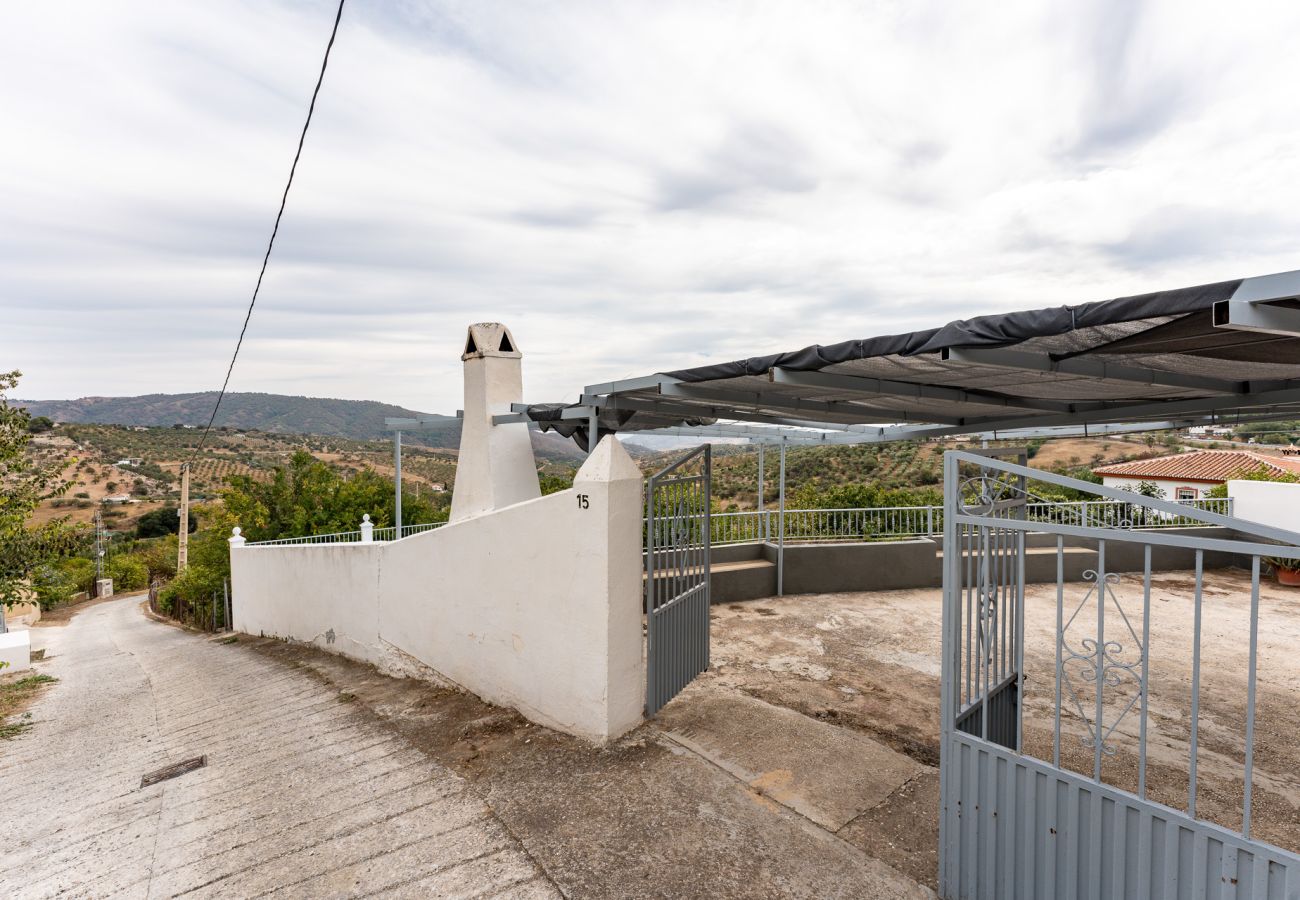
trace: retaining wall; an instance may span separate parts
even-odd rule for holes
[[[860,592],[903,589],[937,588],[942,586],[942,538],[860,543],[786,544],[783,581],[785,594]],[[714,603],[726,603],[772,596],[776,593],[776,563],[779,550],[772,542],[722,546],[714,550],[710,592]],[[1032,533],[1026,536],[1025,574],[1027,583],[1050,583],[1056,580],[1056,536]],[[1081,581],[1084,572],[1098,566],[1097,542],[1082,538],[1066,537],[1065,580]],[[1106,568],[1108,572],[1140,572],[1144,566],[1144,544],[1113,540],[1106,544]],[[1195,566],[1195,550],[1151,545],[1153,571],[1189,570]],[[1227,539],[1236,535],[1229,528],[1160,529],[1159,533]],[[1235,555],[1218,551],[1204,551],[1204,568],[1220,568],[1243,564]]]
[[[641,474],[619,442],[607,437],[578,472],[572,489],[474,516],[395,542],[306,545],[231,546],[234,626],[240,631],[305,641],[402,675],[422,666],[490,701],[517,709],[534,721],[601,743],[641,722],[645,681],[641,620]]]

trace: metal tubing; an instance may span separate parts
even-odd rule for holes
[[[1056,629],[1056,666],[1053,765],[1060,768],[1062,688],[1063,672],[1062,647],[1064,642],[1063,577],[1063,537],[1057,536],[1057,575],[1056,608],[1057,612]]]
[[[1105,610],[1107,595],[1105,564],[1105,541],[1101,539],[1098,543],[1098,558],[1096,599],[1097,605],[1097,622],[1095,674],[1094,771],[1093,778],[1097,781],[1101,781],[1102,753],[1104,741],[1103,716],[1103,694],[1105,679]]]
[[[1194,633],[1191,708],[1189,778],[1189,795],[1187,815],[1195,817],[1196,812],[1200,692],[1200,671],[1201,649],[1203,580],[1203,550],[1197,550],[1195,557]]]
[[[1138,793],[1142,799],[1146,799],[1147,739],[1149,708],[1149,673],[1150,639],[1151,583],[1151,548],[1148,544],[1144,549],[1143,592],[1142,670],[1140,687],[1142,692],[1139,744],[1139,770]]]
[[[1248,839],[1250,835],[1253,789],[1253,762],[1257,672],[1258,626],[1260,594],[1260,556],[1253,556],[1251,570],[1251,599],[1249,633],[1249,651],[1245,739],[1243,816],[1242,835]]]
[[[397,535],[400,539],[400,531],[402,524],[402,482],[401,459],[401,430],[394,430],[394,456],[395,476],[394,480],[395,498],[395,525],[398,530]]]
[[[766,527],[765,502],[765,446],[760,443],[758,449],[758,488],[757,509],[760,515],[759,523],[760,527],[759,539],[765,541],[769,538]]]
[[[786,445],[781,443],[779,453],[779,511],[778,534],[777,575],[777,596],[783,596],[784,557],[786,505],[785,493],[786,483]]]

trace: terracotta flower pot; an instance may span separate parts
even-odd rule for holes
[[[1275,570],[1278,583],[1282,585],[1295,586],[1300,586],[1300,570],[1279,567]]]

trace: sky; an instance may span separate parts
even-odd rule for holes
[[[436,413],[461,406],[460,352],[469,322],[506,322],[524,354],[526,400],[574,401],[583,385],[804,346],[928,327],[974,315],[1077,302],[1300,268],[1300,78],[1293,63],[1300,4],[1178,2],[664,2],[349,0],[282,225],[230,389],[378,400]],[[219,388],[256,278],[333,19],[334,2],[311,0],[54,0],[6,6],[0,50],[0,370],[22,369],[17,398],[46,400]]]

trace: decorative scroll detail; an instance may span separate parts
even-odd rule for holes
[[[1008,476],[1004,473],[988,474],[987,473],[962,480],[958,496],[961,513],[969,515],[985,517],[994,515],[1005,501],[1029,499],[1029,493],[1018,485],[1018,476]]]
[[[1083,573],[1084,580],[1092,583],[1058,636],[1061,652],[1060,677],[1071,702],[1089,732],[1079,739],[1083,746],[1095,749],[1100,740],[1102,755],[1114,756],[1118,750],[1109,740],[1119,725],[1140,700],[1146,687],[1142,679],[1141,670],[1145,649],[1115,593],[1115,587],[1120,581],[1119,573],[1108,573],[1100,584],[1096,570],[1088,570]],[[1112,606],[1122,621],[1121,638],[1125,630],[1137,653],[1136,658],[1125,658],[1125,646],[1120,641],[1108,639],[1100,643],[1096,635],[1080,638],[1077,649],[1068,642],[1065,635],[1082,610],[1094,599],[1097,603]],[[1097,695],[1108,688],[1117,689],[1130,682],[1138,688],[1109,725],[1102,721],[1095,721]],[[1091,717],[1081,698],[1081,690],[1094,701]],[[1071,674],[1072,668],[1082,684],[1077,685]]]
[[[674,550],[682,550],[692,545],[696,539],[696,532],[699,530],[692,518],[695,514],[687,498],[683,496],[678,498],[673,510],[670,529],[670,548]]]

